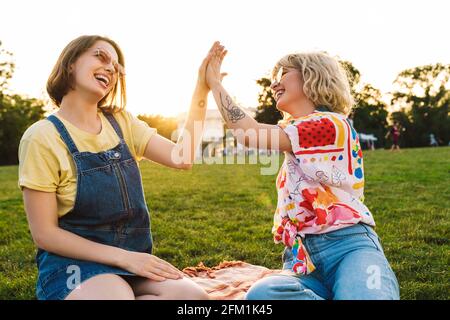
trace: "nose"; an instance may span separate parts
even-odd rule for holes
[[[279,82],[275,80],[274,79],[270,86],[271,91],[272,90],[276,90],[275,89],[279,84]]]
[[[108,63],[105,67],[105,70],[111,74],[115,73],[114,72],[114,67],[111,62],[109,65]]]

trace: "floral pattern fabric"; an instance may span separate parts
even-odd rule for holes
[[[358,136],[351,123],[345,116],[336,113],[315,111],[306,117],[282,119],[278,125],[285,131],[291,141],[292,152],[286,153],[284,162],[279,172],[276,182],[278,197],[277,209],[274,215],[274,224],[272,229],[275,243],[281,243],[291,248],[294,258],[293,271],[299,274],[307,274],[313,272],[315,268],[306,249],[302,243],[302,238],[307,234],[321,234],[350,226],[361,222],[375,227],[374,220],[370,211],[364,204],[364,181],[363,158]]]

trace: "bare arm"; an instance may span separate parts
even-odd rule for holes
[[[55,193],[43,192],[25,188],[23,190],[24,203],[31,234],[35,243],[39,248],[58,255],[79,260],[85,260],[122,268],[148,278],[160,281],[166,278],[171,278],[176,279],[180,273],[177,269],[166,262],[154,256],[143,253],[135,253],[116,247],[102,244],[91,241],[58,227],[57,205]]]
[[[228,128],[232,129],[239,143],[243,144],[249,147],[264,149],[269,149],[283,151],[291,151],[292,149],[288,136],[282,129],[275,125],[258,123],[254,118],[249,115],[236,104],[225,89],[221,82],[220,71],[222,60],[226,53],[226,50],[220,60],[216,57],[212,57],[207,69],[206,76],[208,85],[211,89],[218,108]]]
[[[292,149],[290,141],[286,133],[279,127],[275,125],[259,123],[238,106],[233,100],[222,85],[221,83],[217,83],[212,89],[213,94],[219,110],[228,128],[233,129],[234,134],[238,140],[238,142],[252,148],[269,149],[290,152]]]
[[[144,153],[144,157],[148,159],[169,167],[179,169],[190,169],[195,159],[195,151],[201,141],[205,115],[206,113],[208,89],[207,91],[197,85],[194,91],[190,108],[183,130],[179,136],[177,144],[168,139],[159,135],[155,135],[149,140]]]
[[[191,169],[195,158],[195,152],[201,142],[205,116],[207,107],[207,97],[210,90],[206,82],[205,76],[207,66],[211,57],[216,55],[220,55],[224,48],[216,41],[211,48],[207,56],[203,61],[199,69],[198,80],[193,95],[188,115],[181,133],[176,144],[160,135],[153,136],[149,142],[144,153],[144,157],[148,159],[159,163],[169,167],[180,169]]]

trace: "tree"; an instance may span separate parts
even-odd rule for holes
[[[256,81],[261,88],[261,92],[259,93],[258,100],[258,104],[256,112],[255,118],[258,122],[270,124],[277,124],[279,120],[283,117],[280,111],[276,107],[276,103],[273,96],[270,87],[271,81],[268,77],[264,77]]]
[[[379,89],[375,88],[370,84],[361,83],[361,73],[350,61],[341,60],[340,63],[347,72],[348,77],[351,90],[355,100],[356,104],[350,116],[353,120],[354,126],[357,132],[368,134],[372,134],[378,138],[377,143],[380,147],[385,145],[385,135],[387,131],[387,115],[388,117],[387,105],[382,100],[382,94]]]
[[[391,103],[402,106],[407,114],[411,124],[411,129],[410,133],[414,133],[414,139],[410,141],[411,146],[425,146],[429,144],[429,136],[432,132],[441,144],[448,145],[450,136],[450,124],[449,111],[450,93],[449,89],[450,85],[450,65],[438,64],[420,66],[402,71],[397,77],[394,83],[395,89]]]
[[[176,129],[177,131],[177,122],[176,118],[164,117],[160,115],[139,115],[138,118],[143,121],[147,123],[150,127],[155,128],[157,129],[158,133],[159,134],[165,137],[170,140],[172,138],[172,134]]]
[[[352,93],[353,94],[354,94],[358,91],[358,87],[360,83],[360,81],[361,75],[359,70],[349,61],[343,60],[338,61],[347,73],[347,75]]]
[[[2,43],[0,40],[0,95],[2,95],[8,84],[8,82],[12,77],[14,71],[15,65],[12,61],[12,53],[2,48],[1,49]]]
[[[354,95],[357,102],[355,108],[353,109],[352,116],[354,122],[354,126],[357,131],[368,134],[372,134],[378,138],[376,145],[385,146],[385,137],[388,125],[387,120],[388,115],[387,106],[382,100],[382,95],[380,91],[369,84],[365,84],[361,89],[357,90]]]
[[[6,93],[8,86],[8,81],[12,78],[14,70],[14,64],[12,61],[12,54],[8,52],[0,47],[0,165],[18,164],[18,147],[20,139],[28,126],[42,118],[44,113],[43,106],[43,102],[37,99],[24,98],[19,95],[11,95]]]
[[[352,93],[357,103],[352,113],[355,129],[360,132],[368,134],[374,134],[378,139],[378,144],[384,146],[384,138],[387,128],[387,117],[388,113],[386,104],[382,100],[382,96],[379,90],[368,84],[362,85],[360,81],[361,76],[360,72],[351,62],[342,60],[340,62],[347,73]],[[255,119],[260,122],[266,123],[275,124],[282,118],[281,112],[276,109],[276,103],[274,99],[270,87],[271,81],[268,77],[264,77],[256,81],[261,88],[258,99],[258,105]]]
[[[9,165],[18,163],[18,148],[21,137],[27,128],[33,123],[43,118],[44,113],[42,100],[34,99],[30,99],[22,97],[19,95],[3,95],[0,101],[0,165]]]

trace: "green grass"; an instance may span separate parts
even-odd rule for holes
[[[192,171],[185,172],[169,169],[143,161],[141,165],[147,202],[151,212],[155,254],[181,268],[196,265],[202,261],[210,267],[224,260],[241,260],[271,268],[280,268],[282,247],[273,243],[271,233],[273,214],[276,204],[275,175],[267,176],[260,175],[260,165],[195,165]],[[383,242],[385,252],[399,280],[402,299],[450,299],[449,267],[450,179],[450,147],[430,149],[410,149],[395,153],[383,150],[365,151],[366,203],[374,214],[377,224],[377,231]],[[34,288],[37,272],[34,261],[35,250],[28,228],[20,191],[17,187],[17,166],[0,167],[0,299],[34,299]]]

